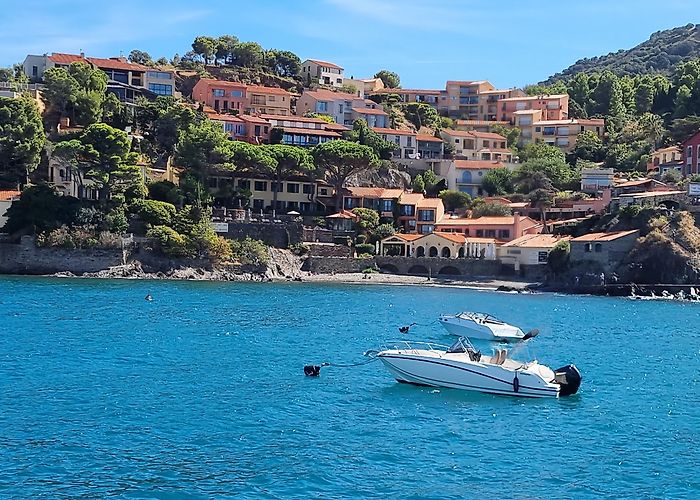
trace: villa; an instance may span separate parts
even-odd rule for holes
[[[541,223],[529,217],[518,214],[510,216],[486,216],[475,218],[444,218],[435,225],[435,231],[442,232],[460,233],[466,236],[493,238],[503,242],[507,242],[523,236],[527,234],[537,234],[541,232],[543,227]]]

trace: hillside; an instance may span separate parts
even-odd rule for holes
[[[558,80],[565,80],[580,72],[592,72],[609,70],[621,76],[656,72],[670,75],[674,66],[681,62],[700,57],[700,25],[688,24],[688,25],[654,33],[648,40],[628,50],[622,50],[602,56],[581,59],[561,72],[550,77],[543,83],[550,84]]]

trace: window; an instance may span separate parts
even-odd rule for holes
[[[320,113],[326,113],[328,109],[328,103],[326,102],[317,102],[316,107],[316,111]]]
[[[227,101],[223,101],[223,108],[225,111],[228,110],[228,106],[229,102]]]
[[[265,181],[255,181],[254,184],[254,190],[263,192],[267,191],[267,182]]]
[[[38,78],[38,67],[36,66],[32,66],[32,76],[36,78],[37,76]]]
[[[434,221],[434,210],[418,210],[418,220],[421,221]]]
[[[234,124],[230,123],[224,123],[224,130],[229,133],[234,131]]]
[[[274,102],[275,100],[275,96],[270,95],[269,97],[268,95],[268,102]]]
[[[320,195],[325,196],[329,195],[328,194],[328,189],[326,188],[320,188],[319,193],[320,191]]]
[[[148,78],[157,79],[163,79],[168,80],[172,79],[172,77],[171,73],[166,72],[154,71],[148,71],[147,74]]]
[[[584,246],[584,252],[590,252],[592,251],[592,247],[591,243],[586,243]]]
[[[545,251],[540,251],[542,252],[538,252],[538,263],[547,263],[548,259],[548,253]]]
[[[214,103],[214,107],[216,111],[219,111],[220,107],[220,102],[217,98]]]
[[[498,233],[498,238],[501,239],[509,239],[510,237],[510,230],[504,229],[506,230],[499,230]]]
[[[225,91],[222,89],[213,89],[213,91],[212,92],[214,97],[224,97],[225,95]]]
[[[299,205],[300,212],[305,213],[311,212],[311,203],[307,202],[301,202]]]
[[[596,243],[594,247],[594,251],[597,253],[601,253],[602,251],[602,244],[600,243]]]
[[[543,135],[548,136],[550,136],[555,135],[556,129],[555,127],[544,127],[543,130]]]
[[[381,211],[384,212],[392,212],[393,210],[393,200],[389,199],[385,199],[381,200]]]
[[[243,97],[243,91],[241,90],[234,90],[230,92],[231,97]]]
[[[264,200],[260,199],[253,199],[253,208],[257,210],[262,210],[264,207]]]
[[[303,194],[312,194],[313,190],[313,186],[310,184],[303,184],[302,186],[302,190]]]
[[[244,179],[240,179],[238,182],[238,187],[239,189],[250,190],[251,183],[250,180]]]
[[[491,143],[487,140],[484,140],[483,143],[483,147],[485,148],[489,148],[490,144]]]
[[[692,153],[693,149],[692,146],[687,146],[687,157],[690,158],[693,156]]]
[[[492,229],[490,229],[484,231],[484,236],[486,237],[495,238],[496,236],[496,230]]]
[[[433,232],[434,230],[434,226],[432,225],[421,225],[419,228],[419,232],[422,234],[429,234]],[[431,247],[431,252],[432,254],[432,250],[436,247]],[[438,251],[435,248],[436,252]],[[433,256],[437,256],[437,254]]]
[[[337,77],[336,81],[338,84],[342,84],[342,79],[338,78]]]
[[[261,126],[259,125],[255,125],[254,131],[254,135],[256,136],[260,136],[261,134]]]
[[[290,193],[299,193],[299,184],[297,183],[287,183],[287,192]]]

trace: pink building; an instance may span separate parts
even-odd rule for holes
[[[569,98],[568,94],[555,94],[555,95],[511,97],[499,100],[498,119],[514,124],[514,113],[518,111],[535,110],[539,110],[543,113],[539,116],[539,121],[554,120],[564,120],[568,118],[568,112]]]
[[[500,241],[505,242],[521,237],[526,234],[537,234],[541,232],[543,227],[542,224],[529,217],[517,213],[511,216],[488,216],[471,219],[467,218],[444,218],[435,225],[435,231],[440,232],[446,232],[459,233],[469,236],[489,238],[494,238]]]
[[[257,116],[241,114],[240,115],[224,114],[220,114],[210,108],[205,108],[204,112],[211,121],[221,125],[223,129],[232,140],[238,140],[248,142],[254,144],[262,144],[269,143],[271,124],[266,120]]]
[[[240,83],[201,78],[194,87],[192,93],[193,100],[203,103],[218,112],[232,112],[237,111],[241,113],[245,110],[247,102],[247,85]]]

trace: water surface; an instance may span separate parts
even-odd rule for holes
[[[0,497],[254,498],[426,498],[496,497],[507,498],[691,498],[700,496],[700,383],[700,305],[682,303],[551,295],[518,295],[462,289],[386,286],[81,280],[0,277]],[[407,338],[451,342],[434,320],[441,312],[482,310],[542,332],[533,345],[540,361],[554,368],[574,361],[585,377],[579,395],[558,400],[527,400],[396,384],[379,363],[353,368],[324,368],[320,378],[304,378],[301,367],[306,363],[362,361],[361,353],[385,340],[400,338],[397,327],[415,321],[425,326],[414,327]]]

